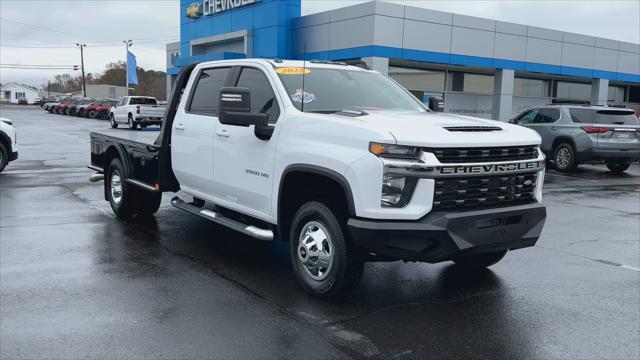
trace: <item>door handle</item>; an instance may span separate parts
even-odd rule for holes
[[[175,129],[178,130],[185,130],[185,128],[183,124],[177,124],[176,126],[175,124]]]
[[[552,130],[556,130],[559,128],[556,126],[552,126],[551,128]]]
[[[230,133],[226,130],[218,130],[217,132],[216,130],[216,135],[222,137],[229,137],[230,135]]]

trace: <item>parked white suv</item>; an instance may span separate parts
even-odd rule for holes
[[[2,172],[8,163],[18,158],[18,149],[17,136],[15,128],[13,125],[12,121],[6,118],[0,117],[0,172]]]
[[[450,260],[470,269],[489,266],[499,261],[507,251],[535,245],[547,215],[541,198],[546,159],[539,148],[541,138],[531,129],[500,122],[432,112],[411,94],[388,77],[373,71],[338,63],[246,59],[203,63],[185,68],[177,80],[160,136],[156,139],[104,131],[91,134],[91,168],[98,172],[92,180],[106,179],[103,193],[118,217],[128,219],[151,215],[158,210],[162,192],[182,191],[194,197],[192,203],[174,197],[173,206],[257,239],[289,241],[294,273],[305,290],[319,297],[334,297],[351,290],[360,279],[365,261],[403,260],[435,263]]]

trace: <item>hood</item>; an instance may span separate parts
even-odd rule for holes
[[[542,142],[540,137],[535,131],[516,125],[503,122],[465,116],[440,113],[414,113],[373,112],[368,115],[360,118],[366,125],[379,131],[387,131],[393,135],[399,145],[407,145],[425,147],[461,147],[538,145]]]

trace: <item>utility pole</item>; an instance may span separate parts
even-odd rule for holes
[[[132,45],[132,40],[127,40],[122,42],[125,43],[125,51],[126,49],[125,56],[126,61],[125,72],[125,80],[126,96],[130,95],[129,94],[129,55],[128,57],[129,52],[128,48]]]
[[[50,98],[50,80],[48,80],[47,87],[48,94],[48,98]]]
[[[86,92],[85,73],[84,67],[83,52],[83,48],[86,47],[86,44],[81,44],[77,43],[76,45],[80,48],[81,56],[81,65],[82,77],[82,81],[83,97],[87,98]]]

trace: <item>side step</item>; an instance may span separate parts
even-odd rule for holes
[[[274,237],[273,231],[242,223],[228,218],[219,213],[209,210],[200,208],[185,202],[178,197],[174,197],[171,201],[172,205],[177,208],[201,217],[223,226],[260,240],[267,241],[273,241]]]

